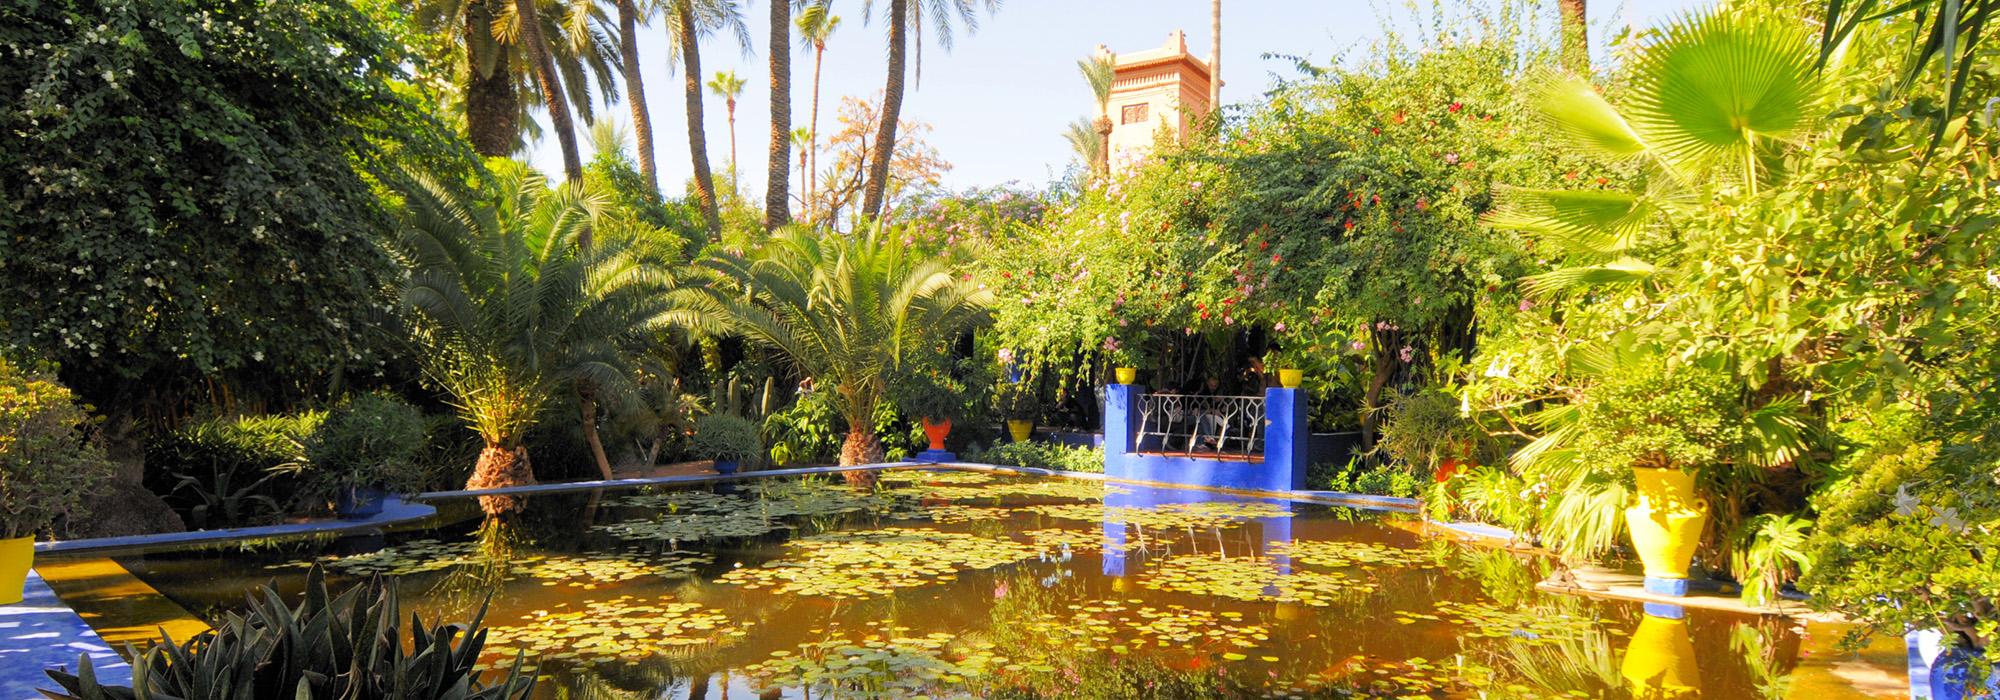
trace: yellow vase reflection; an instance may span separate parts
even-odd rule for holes
[[[1631,638],[1619,670],[1636,700],[1678,700],[1698,697],[1699,670],[1694,650],[1685,619],[1675,619],[1648,614],[1644,616]]]

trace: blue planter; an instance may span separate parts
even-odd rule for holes
[[[715,460],[713,466],[714,470],[719,474],[732,474],[738,471],[739,465],[739,460]]]
[[[343,519],[364,519],[382,514],[384,501],[387,495],[383,490],[372,487],[358,486],[343,489],[336,495],[336,515]]]
[[[1987,673],[1982,692],[1974,687],[1972,667],[1974,661],[1972,652],[1961,647],[1951,646],[1942,651],[1930,669],[1929,682],[1932,700],[1972,700],[1976,698],[2000,698],[2000,670]]]

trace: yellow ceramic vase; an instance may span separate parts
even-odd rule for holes
[[[1033,425],[1032,421],[1026,420],[1011,419],[1007,421],[1008,431],[1014,442],[1027,442],[1032,433]]]
[[[1646,614],[1633,634],[1620,667],[1621,676],[1626,680],[1635,700],[1674,700],[1697,697],[1699,672],[1694,649],[1684,619],[1669,619]]]
[[[1137,367],[1116,367],[1114,370],[1117,383],[1127,385],[1135,384],[1137,377]]]
[[[1709,504],[1696,495],[1693,475],[1679,469],[1635,468],[1638,496],[1637,503],[1624,511],[1635,549],[1643,562],[1646,576],[1663,579],[1686,579],[1693,555],[1709,516]]]
[[[0,605],[18,603],[22,601],[26,578],[32,566],[34,556],[33,537],[22,537],[10,539],[0,539]]]
[[[1292,389],[1298,388],[1302,385],[1304,373],[1302,369],[1286,369],[1282,368],[1278,370],[1279,381],[1282,387]]]

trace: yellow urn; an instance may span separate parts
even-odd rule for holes
[[[1294,389],[1298,388],[1303,385],[1304,371],[1301,369],[1289,368],[1280,368],[1278,373],[1280,384],[1283,388]]]
[[[1138,370],[1136,367],[1115,367],[1114,371],[1117,384],[1131,385],[1136,383]]]
[[[1698,697],[1699,668],[1685,619],[1671,619],[1648,614],[1643,617],[1630,639],[1620,670],[1635,700],[1676,700]]]
[[[1011,419],[1007,421],[1007,425],[1010,436],[1014,442],[1026,442],[1032,436],[1033,422],[1028,420]]]
[[[1692,558],[1709,517],[1709,504],[1696,495],[1693,475],[1680,469],[1634,468],[1638,495],[1637,503],[1625,510],[1626,521],[1636,551],[1643,562],[1646,577],[1656,579],[1686,579]]]
[[[34,553],[34,541],[32,536],[16,538],[0,539],[0,605],[19,603],[23,600],[26,579],[33,565]]]

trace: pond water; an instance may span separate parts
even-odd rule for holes
[[[374,536],[116,556],[119,563],[197,616],[215,620],[261,582],[298,592],[310,564],[319,563],[338,581],[375,573],[395,574],[405,604],[429,619],[465,620],[490,595],[491,663],[525,651],[541,676],[539,698],[1130,697],[1673,697],[1746,698],[1787,696],[1801,639],[1790,621],[1690,610],[1679,620],[1646,616],[1637,605],[1537,592],[1551,564],[1540,557],[1417,536],[1413,515],[1199,491],[968,471],[883,471],[879,491],[855,491],[835,479],[760,479],[677,488],[540,495],[526,498],[523,513],[485,522],[472,500],[439,501],[440,516],[416,528]]]

